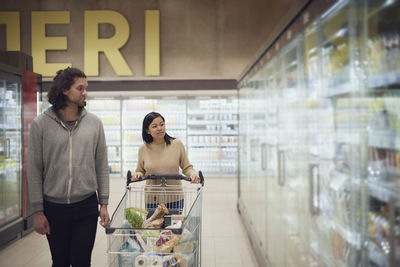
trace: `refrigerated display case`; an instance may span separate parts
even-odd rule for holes
[[[237,175],[237,143],[238,129],[237,106],[237,98],[232,99],[205,99],[187,100],[187,127],[187,140],[188,154],[193,164],[199,169],[205,172],[211,177],[220,176],[230,176],[232,177]]]
[[[121,157],[122,153],[121,140],[121,104],[119,100],[106,99],[108,100],[93,100],[87,101],[87,109],[97,115],[101,120],[103,124],[107,147],[107,152],[110,176],[121,177]]]
[[[0,122],[0,207],[0,228],[15,223],[22,221],[22,159],[21,152],[22,148],[21,135],[21,76],[14,74],[0,71],[0,107],[1,111]]]
[[[363,65],[361,66],[367,78],[363,82],[364,95],[363,105],[358,108],[366,115],[364,120],[359,120],[361,124],[365,125],[364,129],[365,151],[365,165],[364,174],[366,178],[367,187],[365,199],[367,211],[364,215],[365,227],[364,233],[366,237],[368,260],[371,266],[400,266],[400,185],[399,166],[400,134],[399,130],[400,114],[399,98],[400,80],[400,23],[399,19],[400,9],[400,1],[375,1],[369,0],[364,2],[364,10],[363,23],[366,27],[363,37],[364,41],[361,51]]]
[[[261,265],[280,266],[400,266],[400,181],[398,165],[399,161],[399,94],[400,78],[399,59],[399,28],[400,1],[345,0],[339,1],[311,1],[293,20],[252,66],[240,80],[239,103],[258,102],[250,97],[260,91],[260,87],[250,86],[256,81],[261,81],[265,99],[263,107],[240,108],[239,163],[240,172],[238,205],[248,229]],[[249,114],[249,109],[260,117],[266,115],[264,132],[257,134],[251,132],[256,128]],[[258,207],[264,207],[265,216],[254,214],[253,200],[262,200],[257,194],[265,194],[265,204],[257,203]],[[262,165],[266,170],[260,178],[256,174],[259,166],[253,164],[252,158],[263,158]],[[263,177],[268,183],[260,193],[249,184],[256,185]],[[260,151],[253,149],[253,141],[266,139]],[[259,237],[266,234],[267,248],[259,242]]]
[[[41,76],[35,73],[28,71],[22,71],[10,68],[6,65],[2,65],[0,71],[0,246],[27,233],[32,230],[32,210],[30,206],[26,185],[26,165],[27,139],[29,127],[32,120],[38,114],[37,105],[41,84]]]

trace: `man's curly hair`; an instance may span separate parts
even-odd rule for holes
[[[53,85],[48,92],[47,95],[49,103],[53,105],[53,107],[57,110],[64,108],[66,105],[66,99],[63,93],[63,89],[69,90],[74,83],[75,78],[87,78],[84,72],[76,68],[67,67],[66,69],[57,71],[57,73],[53,80]]]

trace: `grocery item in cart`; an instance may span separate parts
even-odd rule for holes
[[[148,214],[148,212],[134,207],[130,207],[125,209],[125,214],[126,220],[130,223],[133,228],[140,228],[145,220],[142,218]]]
[[[167,208],[164,204],[159,204],[157,208],[151,217],[147,219],[147,220],[143,222],[142,228],[161,228],[164,222],[164,216],[168,214],[169,212]]]
[[[136,267],[163,267],[163,260],[161,256],[159,255],[153,254],[155,255],[149,254],[141,254],[136,257],[134,265]]]
[[[163,259],[163,267],[175,267],[184,266],[183,261],[181,255],[177,254],[173,254],[173,255],[164,256]]]
[[[180,235],[176,235],[172,233],[173,232],[169,230],[166,230],[162,231],[159,238],[154,245],[154,250],[155,252],[164,253],[170,253],[174,247],[179,241],[180,237]]]
[[[196,246],[198,242],[195,239],[194,241],[184,242],[179,242],[175,247],[174,245],[174,249],[173,249],[175,253],[192,253],[195,249]]]
[[[160,230],[141,230],[137,232],[141,235],[141,236],[144,241],[147,242],[147,238],[158,237],[160,234]]]
[[[136,258],[143,250],[140,244],[138,243],[137,238],[135,239],[129,236],[122,244],[119,250],[119,256],[118,260],[119,264],[119,267],[130,267],[134,266],[135,260]]]

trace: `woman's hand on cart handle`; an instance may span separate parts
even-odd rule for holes
[[[193,184],[202,184],[200,185],[204,186],[204,179],[203,175],[201,171],[199,171],[199,175],[195,174],[192,174],[190,177],[192,185]]]
[[[135,172],[131,178],[131,181],[139,181],[143,176],[143,174],[138,172],[136,172],[136,174]]]
[[[195,184],[201,183],[200,182],[200,178],[197,174],[193,173],[195,174],[190,175],[191,181],[190,183]]]
[[[133,177],[132,174],[130,170],[127,173],[127,182],[126,180],[127,187],[130,183],[134,182],[141,181],[143,176],[143,174],[141,173],[134,173]]]

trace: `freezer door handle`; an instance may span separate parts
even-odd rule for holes
[[[279,150],[278,148],[278,184],[283,187],[284,186],[286,181],[285,162],[285,153],[283,150]]]
[[[309,202],[310,214],[313,215],[318,215],[319,213],[320,193],[319,184],[320,182],[319,165],[315,164],[310,164],[309,167]],[[316,184],[314,183],[317,182]]]
[[[5,141],[5,158],[10,158],[11,156],[10,142],[10,138],[6,138]]]
[[[266,143],[262,143],[261,146],[261,169],[264,171],[268,170],[267,169],[267,147]]]

